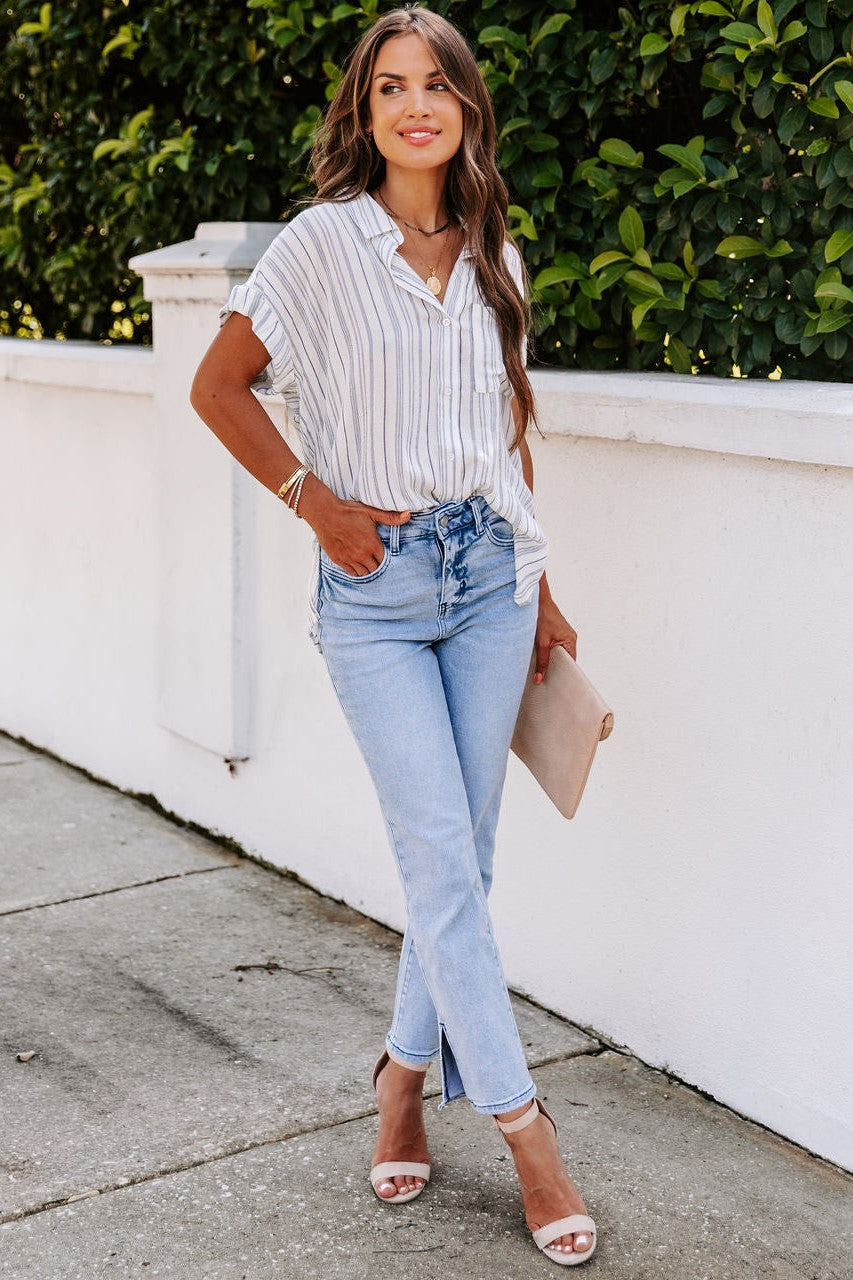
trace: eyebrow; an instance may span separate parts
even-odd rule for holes
[[[383,72],[376,75],[375,79],[386,77],[391,79],[405,81],[406,77],[397,73],[387,73]],[[424,79],[429,79],[443,74],[439,69],[434,69],[424,75]]]

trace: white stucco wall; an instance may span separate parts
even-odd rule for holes
[[[615,732],[601,746],[577,817],[566,823],[511,756],[491,904],[509,982],[539,1001],[843,1166],[853,1168],[853,1027],[848,1010],[853,954],[853,816],[851,812],[853,596],[850,589],[853,416],[849,386],[538,371],[534,377],[546,439],[531,434],[537,510],[553,544],[548,576],[558,602],[579,633],[578,660],[614,708]],[[371,787],[306,630],[310,531],[235,465],[187,404],[190,382],[231,282],[245,275],[273,230],[207,223],[196,241],[136,259],[155,307],[155,352],[0,339],[0,725],[124,788],[152,794],[170,811],[238,840],[248,850],[399,929],[404,925],[403,901]],[[284,429],[283,405],[267,405]]]

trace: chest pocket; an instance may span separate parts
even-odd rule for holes
[[[509,392],[510,386],[504,362],[497,321],[491,308],[479,303],[474,303],[471,308],[471,348],[474,390],[482,393]]]

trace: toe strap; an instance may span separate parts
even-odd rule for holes
[[[588,1232],[594,1236],[596,1229],[593,1219],[587,1215],[575,1214],[554,1221],[532,1232],[533,1238],[540,1250],[561,1236],[578,1232]]]
[[[427,1163],[391,1161],[377,1164],[371,1168],[371,1181],[375,1187],[378,1182],[398,1176],[410,1175],[423,1178],[425,1182],[429,1180],[431,1166]]]

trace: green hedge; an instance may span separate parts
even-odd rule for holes
[[[676,4],[642,0],[619,7],[583,0],[554,3],[439,0],[432,7],[456,21],[474,47],[494,99],[500,130],[500,162],[512,194],[512,228],[525,254],[537,297],[536,359],[550,365],[853,380],[853,0],[754,0]],[[5,106],[0,133],[0,333],[150,342],[150,317],[139,279],[125,267],[131,254],[191,236],[202,220],[278,220],[309,190],[304,174],[312,133],[354,38],[392,4],[327,4],[250,0],[245,4],[83,0],[56,9],[25,0],[1,17],[0,88]]]

